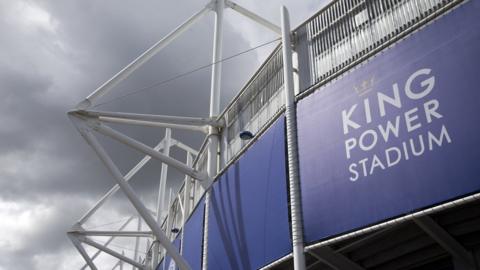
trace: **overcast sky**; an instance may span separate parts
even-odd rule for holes
[[[93,90],[176,26],[206,4],[203,0],[154,1],[114,0],[48,1],[0,0],[0,251],[0,269],[76,269],[84,263],[64,234],[114,183],[89,146],[83,141],[65,114]],[[210,69],[205,69],[164,85],[109,103],[114,98],[209,63],[211,59],[213,14],[209,15],[101,100],[107,103],[95,109],[158,114],[197,116],[208,116]],[[226,11],[224,58],[274,39],[275,35],[231,11]],[[276,44],[272,44],[225,62],[222,83],[222,105],[226,104],[239,90]],[[239,4],[278,24],[280,20],[279,7],[284,4],[290,9],[292,26],[297,25],[320,9],[325,1],[265,0],[238,0]],[[134,212],[120,191],[85,227],[90,228],[115,229]],[[152,162],[131,181],[134,188],[148,206],[153,209],[160,171],[158,162]],[[142,156],[135,152],[98,136],[123,172],[128,171]],[[164,130],[139,128],[119,129],[153,147],[163,135]],[[198,148],[204,138],[200,135],[174,132],[173,136]],[[115,261],[106,255],[98,258],[102,269],[110,269]],[[169,174],[172,187],[178,186],[183,176],[172,170]],[[116,242],[118,252],[123,249],[128,253],[129,242]],[[182,159],[181,153],[174,152],[177,158]]]

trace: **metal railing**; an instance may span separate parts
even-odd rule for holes
[[[238,134],[245,126],[268,102],[283,85],[283,61],[281,53],[281,47],[277,45],[277,47],[247,84],[242,89],[237,96],[227,108],[225,115],[226,121],[227,140],[229,142],[237,136]]]
[[[314,85],[328,78],[364,56],[388,43],[393,39],[416,28],[422,20],[435,14],[444,7],[462,0],[337,0],[330,4],[301,26],[306,29],[308,48],[308,63],[310,71],[310,85]]]
[[[283,89],[284,80],[283,75],[283,61],[281,52],[281,45],[278,45],[257,71],[241,90],[219,117],[224,119],[226,124],[221,134],[222,140],[222,160],[221,164],[224,166],[237,157],[241,151],[249,142],[243,141],[238,137],[241,131],[248,131],[255,135],[259,133],[278,113],[281,109],[284,103],[284,96],[280,90]]]

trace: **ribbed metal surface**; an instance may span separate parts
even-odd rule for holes
[[[309,58],[311,74],[311,84],[313,85],[325,79],[353,62],[359,58],[383,45],[393,38],[404,32],[411,30],[421,20],[433,14],[443,7],[459,0],[338,0],[328,6],[305,24],[309,48]]]
[[[280,48],[277,48],[274,52],[265,62],[255,75],[240,92],[238,96],[229,107],[226,114],[227,124],[227,140],[231,141],[245,126],[267,103],[281,87],[284,81],[282,69],[283,65],[283,61]]]

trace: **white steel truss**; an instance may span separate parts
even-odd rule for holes
[[[182,226],[191,210],[190,196],[193,180],[199,183],[207,193],[206,208],[208,212],[209,187],[219,171],[219,134],[226,121],[220,117],[220,89],[222,62],[223,12],[225,8],[230,8],[245,17],[280,35],[282,32],[280,27],[229,0],[212,0],[208,4],[151,47],[85,98],[68,115],[81,135],[92,148],[109,171],[116,183],[72,228],[68,233],[68,237],[86,262],[85,268],[97,269],[94,261],[102,251],[120,260],[112,269],[123,268],[123,261],[138,269],[154,269],[161,259],[159,252],[160,246],[174,260],[177,267],[182,270],[191,268],[170,240],[170,236],[173,222],[168,214],[166,229],[162,229],[163,210],[166,206],[166,191],[167,171],[170,166],[186,175],[184,198],[177,196],[182,215]],[[215,29],[213,39],[213,49],[210,106],[209,118],[171,116],[98,111],[92,109],[98,99],[107,93],[203,17],[211,11],[215,13]],[[124,230],[134,217],[129,218],[117,231],[97,231],[85,230],[83,226],[87,220],[95,214],[119,189],[123,191],[138,213],[138,222],[137,231],[128,231]],[[162,162],[162,167],[156,213],[151,211],[140,200],[128,182],[152,158]],[[111,158],[96,138],[94,133],[100,133],[145,154],[144,158],[126,174],[122,174]],[[108,126],[108,123],[166,128],[165,138],[152,148]],[[199,155],[199,151],[171,137],[171,129],[189,130],[206,134],[204,149],[207,154],[206,170],[193,166],[193,159]],[[134,257],[130,258],[109,248],[110,243],[117,237],[136,237]],[[153,237],[151,263],[146,257],[143,263],[138,258],[139,237],[146,237],[148,244]],[[169,150],[174,146],[187,152],[187,162],[183,163],[169,156]],[[110,236],[109,240],[102,245],[90,238],[94,236]],[[92,256],[88,255],[82,243],[99,250]],[[203,255],[206,256],[206,247],[208,243],[208,230],[205,229]],[[142,219],[150,230],[141,231]],[[205,259],[203,269],[207,268]]]

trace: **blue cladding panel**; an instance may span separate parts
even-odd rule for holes
[[[202,246],[203,234],[204,212],[204,205],[203,200],[197,207],[186,223],[184,228],[183,249],[183,255],[186,260],[190,265],[193,270],[197,270],[201,269]]]
[[[467,1],[465,4],[375,57],[365,64],[299,102],[297,110],[299,137],[300,172],[306,240],[310,243],[426,207],[479,191],[480,157],[479,137],[480,109],[479,73],[480,53],[480,1]],[[391,98],[385,104],[385,113],[382,117],[379,99],[384,100],[380,92]],[[390,134],[388,138],[381,134],[386,131],[390,121]],[[411,88],[405,87],[411,77]],[[412,144],[417,154],[412,153]]]
[[[289,234],[285,155],[284,121],[282,117],[233,165],[221,177],[213,186],[210,207],[209,218],[208,269],[256,269],[273,261],[291,252],[291,244]]]
[[[177,268],[176,265],[173,259],[167,254],[162,262],[157,266],[156,270],[178,270],[178,266]],[[179,252],[180,250],[181,241],[178,235],[177,238],[173,241],[173,245],[178,248],[177,249]]]

